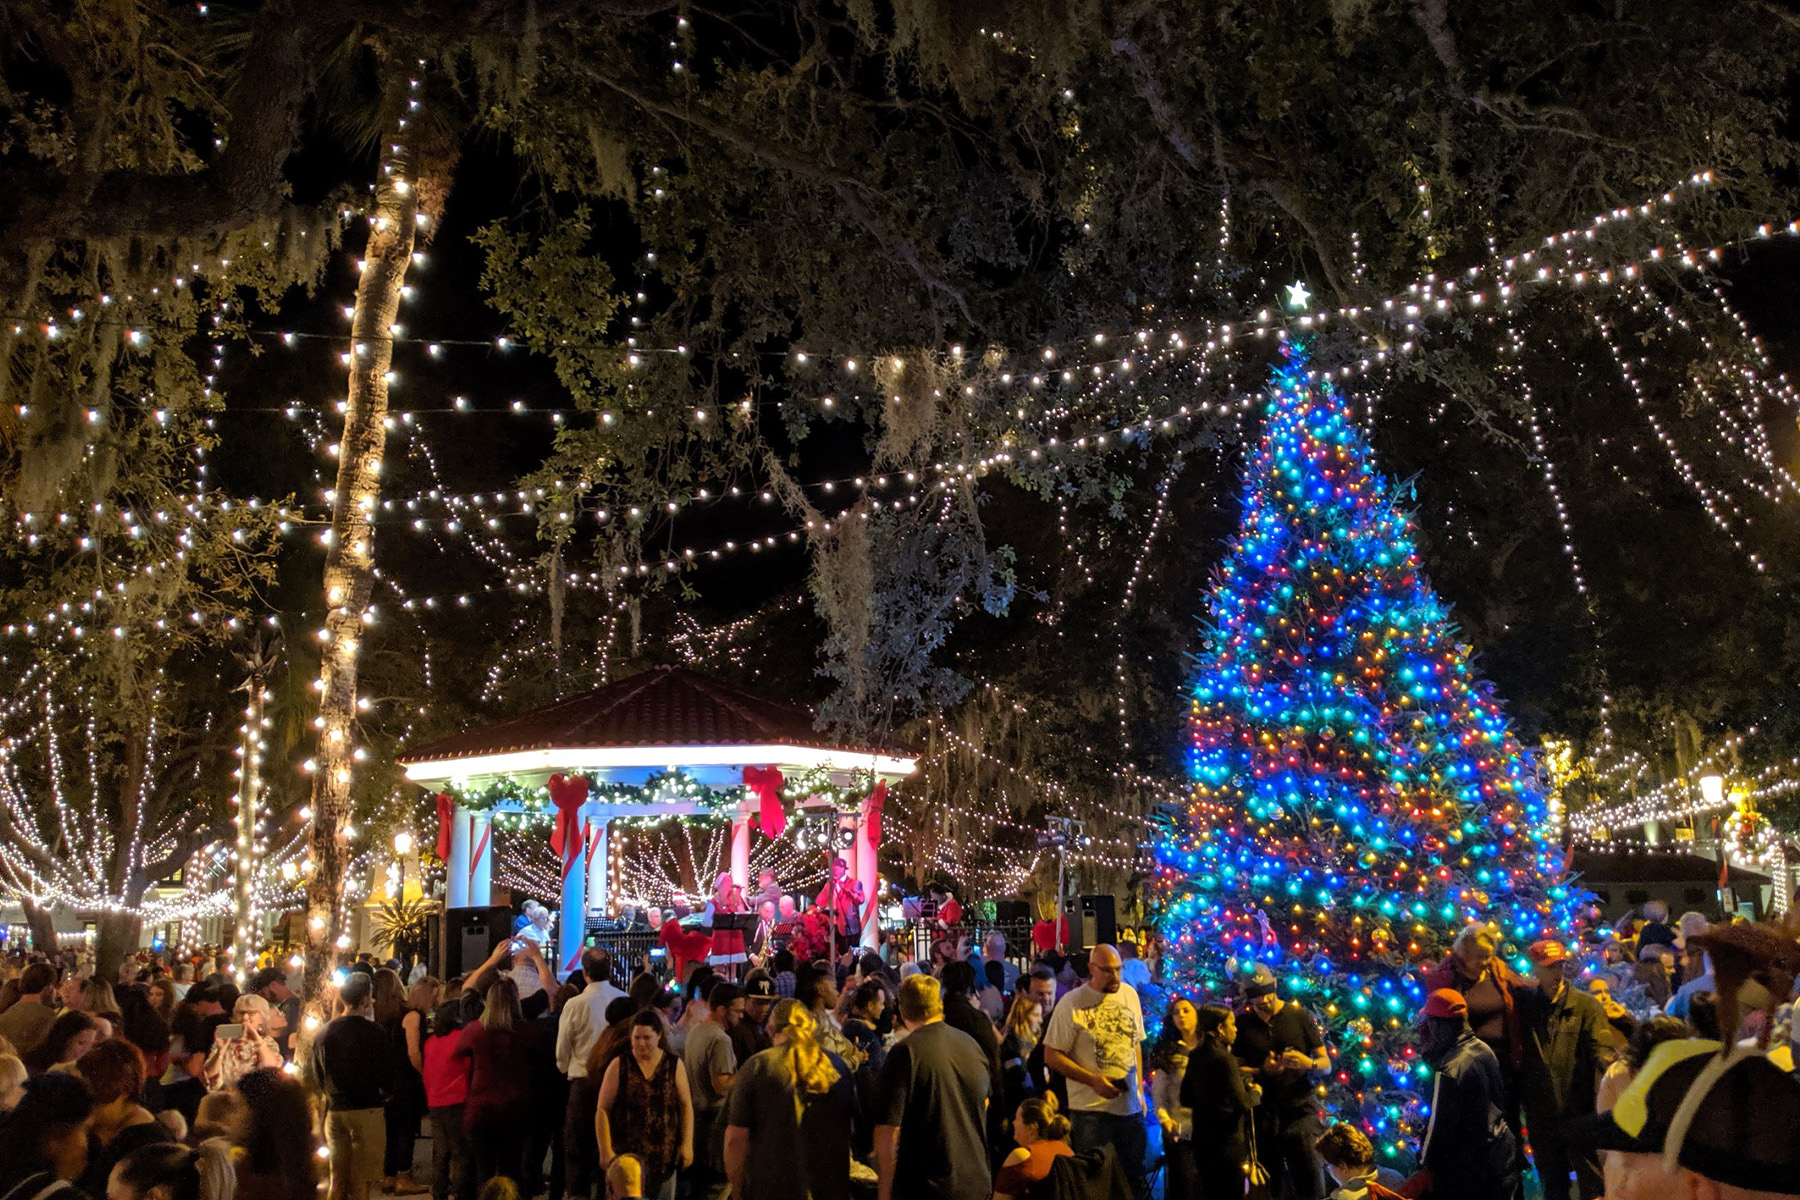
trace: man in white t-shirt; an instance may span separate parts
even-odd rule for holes
[[[1072,1147],[1079,1153],[1112,1145],[1139,1200],[1148,1200],[1149,1190],[1144,1168],[1147,1148],[1142,1050],[1145,1031],[1140,1001],[1134,989],[1122,981],[1122,958],[1113,946],[1102,944],[1092,948],[1088,981],[1064,994],[1053,1011],[1043,1040],[1046,1066],[1067,1079]]]

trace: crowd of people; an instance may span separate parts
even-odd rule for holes
[[[317,1200],[369,1200],[371,1192],[446,1200],[721,1198],[1046,1200],[1050,1197],[1522,1200],[1528,1171],[1554,1200],[1800,1196],[1799,1102],[1786,1026],[1771,1053],[1699,1054],[1757,1028],[1721,1030],[1710,957],[1730,936],[1649,905],[1642,921],[1616,932],[1597,969],[1577,970],[1569,945],[1533,944],[1528,977],[1505,964],[1496,928],[1471,924],[1423,979],[1413,1050],[1425,1066],[1422,1146],[1404,1177],[1356,1123],[1325,1124],[1321,1104],[1335,1055],[1311,1013],[1260,966],[1219,997],[1173,995],[1129,943],[1015,962],[1004,937],[934,946],[926,961],[895,965],[872,953],[807,964],[781,948],[754,957],[737,979],[695,962],[676,985],[627,971],[596,946],[561,980],[531,938],[505,940],[467,975],[447,980],[365,956],[335,974],[306,1007],[283,967],[265,966],[238,987],[210,961],[140,955],[103,980],[69,956],[19,956],[0,964],[0,1200]],[[1672,972],[1655,1012],[1644,1007],[1650,969]]]

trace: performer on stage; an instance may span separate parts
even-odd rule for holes
[[[818,896],[817,903],[821,910],[834,914],[838,932],[842,934],[861,929],[860,910],[864,895],[861,883],[848,878],[848,865],[842,857],[834,857],[831,865],[832,877]]]
[[[751,954],[760,958],[773,953],[778,916],[778,900],[763,899],[758,906],[759,921],[750,943]]]
[[[760,905],[765,903],[773,905],[778,905],[783,893],[775,878],[773,870],[765,868],[759,873],[757,894],[754,898],[760,909]]]
[[[744,933],[740,930],[722,929],[715,926],[713,931],[712,952],[708,961],[724,978],[734,977],[739,966],[747,961]],[[705,924],[712,925],[715,914],[740,914],[747,911],[742,889],[733,880],[729,872],[723,872],[717,876],[712,898],[703,912]]]
[[[515,937],[535,943],[540,955],[551,948],[552,940],[550,930],[552,915],[548,909],[534,900],[526,900],[521,917],[525,924],[517,927]],[[533,964],[521,959],[516,962],[511,972],[522,1001],[544,989],[544,983]]]

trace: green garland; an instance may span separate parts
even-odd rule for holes
[[[590,799],[623,803],[694,802],[700,811],[688,819],[727,820],[749,793],[743,786],[715,788],[702,785],[680,770],[656,773],[639,785],[597,780],[591,773],[577,776],[587,779]],[[514,829],[553,822],[556,813],[546,784],[530,785],[509,774],[477,788],[445,787],[464,812],[494,812],[502,803],[509,806],[508,811],[495,813],[495,824]],[[782,791],[785,805],[792,816],[795,800],[824,795],[838,809],[857,809],[874,784],[841,786],[830,783],[831,770],[813,767],[786,779]],[[628,821],[659,821],[667,818],[646,816]]]

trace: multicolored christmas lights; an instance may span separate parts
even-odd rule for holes
[[[1155,884],[1173,979],[1217,996],[1260,963],[1274,972],[1282,998],[1302,1005],[1320,1020],[1333,1060],[1321,1087],[1336,1117],[1359,1123],[1388,1159],[1406,1154],[1422,1131],[1426,1069],[1418,1057],[1412,1022],[1423,1000],[1420,969],[1442,959],[1454,934],[1472,920],[1499,924],[1511,958],[1529,942],[1569,931],[1575,905],[1536,775],[1421,567],[1401,490],[1380,474],[1347,400],[1307,368],[1306,346],[1290,341],[1264,402],[1262,435],[1246,470],[1240,527],[1208,596],[1208,636],[1192,689],[1189,801],[1161,810]]]

